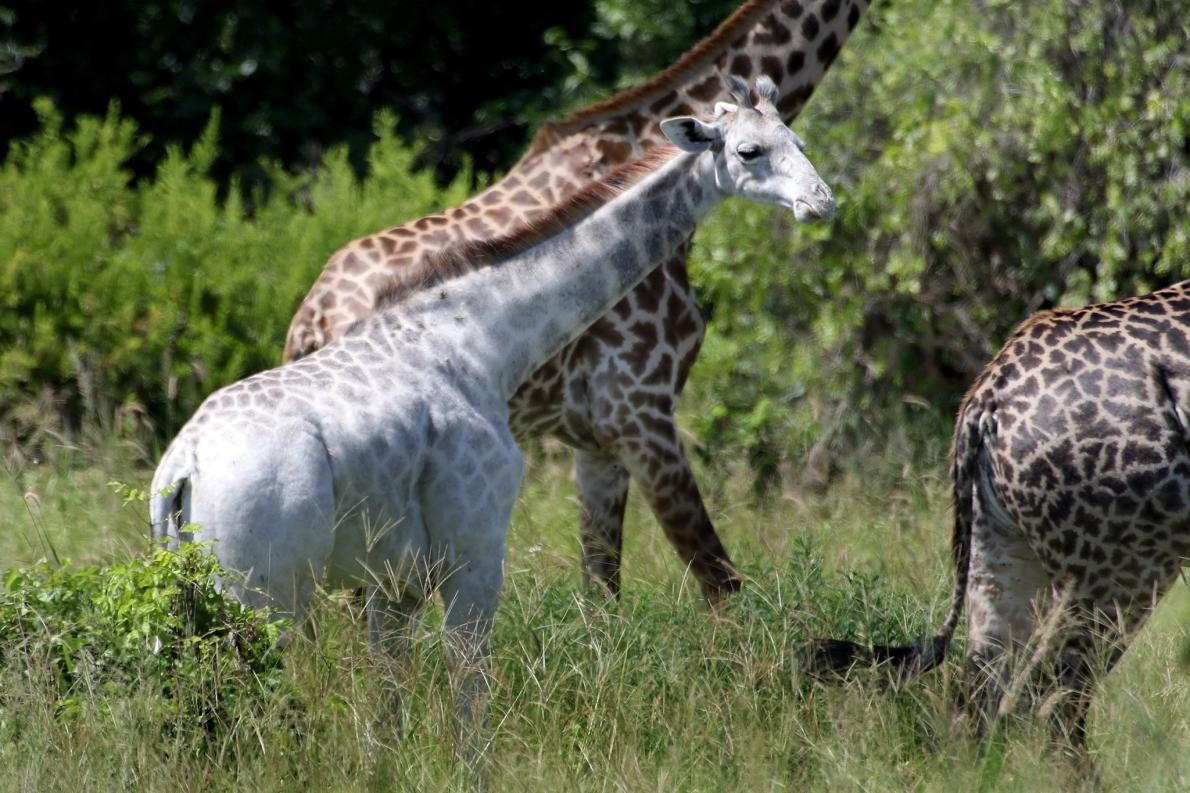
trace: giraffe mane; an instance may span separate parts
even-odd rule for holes
[[[543,152],[564,136],[583,126],[613,114],[631,110],[667,92],[670,88],[711,63],[719,51],[749,30],[776,4],[774,0],[750,0],[720,24],[712,33],[686,52],[673,64],[641,84],[625,90],[607,99],[590,105],[559,121],[547,123],[536,133],[521,161]]]
[[[380,309],[393,305],[420,291],[443,284],[475,270],[498,263],[534,247],[587,217],[680,153],[676,147],[667,144],[654,147],[639,158],[616,169],[604,177],[588,184],[572,196],[554,206],[545,214],[506,233],[492,238],[458,242],[422,257],[412,268],[393,278],[377,292],[373,307]]]

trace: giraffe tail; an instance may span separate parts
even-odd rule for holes
[[[180,541],[185,540],[183,529],[190,521],[191,491],[191,480],[194,473],[194,457],[190,445],[177,439],[166,451],[153,477],[150,495],[151,534],[154,545],[161,547],[177,547]]]
[[[818,641],[812,649],[809,665],[812,674],[838,677],[857,666],[884,665],[895,673],[911,677],[927,672],[941,664],[962,616],[970,568],[975,487],[986,488],[991,483],[979,480],[981,471],[980,456],[984,447],[983,440],[985,412],[969,394],[960,409],[951,451],[950,473],[953,485],[953,503],[954,519],[951,541],[952,561],[954,576],[950,612],[937,632],[908,645],[863,645],[843,640],[831,639]]]

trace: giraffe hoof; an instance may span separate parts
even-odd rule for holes
[[[715,607],[728,601],[730,596],[740,591],[743,583],[740,578],[732,577],[712,585],[704,587],[703,594],[708,603],[711,607]]]

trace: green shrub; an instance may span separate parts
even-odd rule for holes
[[[238,708],[278,687],[282,663],[277,643],[285,624],[223,595],[216,589],[216,577],[223,574],[214,556],[201,546],[190,545],[177,552],[161,550],[146,558],[104,567],[52,567],[47,563],[7,571],[0,594],[0,658],[10,674],[17,668],[29,685],[42,686],[58,712],[69,717],[89,698],[117,695],[145,684],[163,693],[179,719],[208,728],[217,727]]]
[[[273,165],[273,191],[245,196],[234,186],[222,201],[208,172],[217,152],[217,116],[188,153],[173,147],[154,177],[133,185],[124,164],[142,142],[114,106],[104,119],[83,118],[69,130],[49,102],[38,103],[43,129],[35,137],[13,145],[0,173],[0,419],[13,416],[16,406],[49,391],[58,410],[73,424],[123,415],[147,419],[161,437],[171,435],[211,390],[278,363],[290,317],[330,254],[351,238],[464,199],[466,176],[442,190],[427,173],[413,173],[414,152],[393,137],[393,117],[380,114],[368,160],[370,177],[363,183],[354,176],[345,148],[333,149],[315,173],[292,175]]]
[[[741,446],[764,461],[775,447],[796,460],[825,448],[882,443],[891,426],[920,419],[934,432],[949,420],[968,385],[1017,323],[1036,310],[1139,295],[1190,275],[1190,69],[1190,45],[1184,3],[1030,2],[905,1],[873,4],[794,127],[808,142],[808,154],[839,197],[839,214],[828,227],[789,232],[783,216],[738,201],[713,214],[697,236],[691,276],[700,297],[713,311],[711,333],[691,382],[689,403],[710,460]]]

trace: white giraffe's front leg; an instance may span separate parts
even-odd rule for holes
[[[439,587],[445,607],[446,636],[460,736],[459,748],[470,763],[478,759],[485,743],[483,734],[486,723],[488,641],[503,582],[505,538],[523,475],[523,458],[505,423],[470,427],[471,432],[460,432],[434,463],[423,494],[424,514],[431,545],[441,554],[441,577]]]
[[[484,734],[487,722],[488,670],[489,640],[503,577],[503,554],[497,559],[460,561],[459,569],[449,576],[441,588],[445,606],[446,646],[455,700],[454,706],[458,729],[458,748],[469,763],[477,759],[486,743]]]

